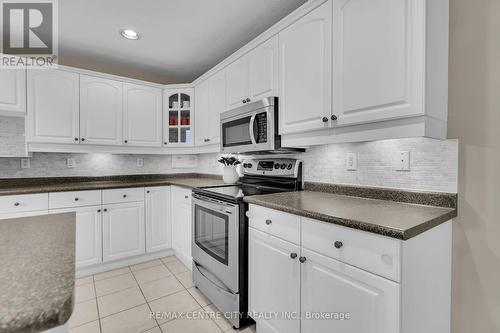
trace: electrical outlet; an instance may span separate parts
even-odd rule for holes
[[[75,158],[67,158],[67,168],[74,168],[76,166],[76,162]]]
[[[350,171],[354,171],[357,170],[357,153],[353,152],[349,152],[347,153],[346,162],[346,170]]]
[[[401,151],[397,153],[396,160],[396,170],[399,171],[410,171],[410,152],[408,151]]]
[[[137,167],[142,167],[144,166],[144,162],[143,158],[137,158],[137,164],[136,162]]]
[[[30,167],[30,159],[26,158],[22,158],[21,161],[21,168],[24,169],[29,169]]]

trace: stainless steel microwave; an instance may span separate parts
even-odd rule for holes
[[[281,147],[281,138],[278,132],[278,97],[269,97],[242,106],[232,110],[221,113],[220,117],[221,145],[221,153],[228,153],[264,154],[268,153],[280,153],[304,151],[304,149]]]

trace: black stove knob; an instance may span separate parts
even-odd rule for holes
[[[292,169],[292,165],[290,162],[287,166],[287,169],[290,170]]]
[[[281,164],[280,168],[281,166],[281,169],[285,169],[286,168],[286,164],[282,163],[284,164]]]
[[[274,165],[274,169],[279,169],[280,167],[281,166],[277,163],[275,164]]]
[[[252,168],[253,165],[250,163],[248,163],[247,166],[247,168]]]

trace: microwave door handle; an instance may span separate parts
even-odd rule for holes
[[[249,124],[249,128],[250,138],[253,145],[256,145],[256,141],[255,136],[253,131],[254,127],[254,125],[256,114],[254,114],[253,116],[252,114]]]

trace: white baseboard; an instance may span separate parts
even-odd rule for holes
[[[192,257],[185,253],[175,248],[173,248],[173,251],[178,259],[186,266],[192,271]]]
[[[170,256],[174,254],[174,249],[167,249],[167,250],[151,253],[115,261],[87,267],[79,268],[76,269],[76,278],[87,276],[94,274],[103,272],[136,264],[156,259],[163,257]],[[191,263],[190,265],[187,267],[191,267]]]

